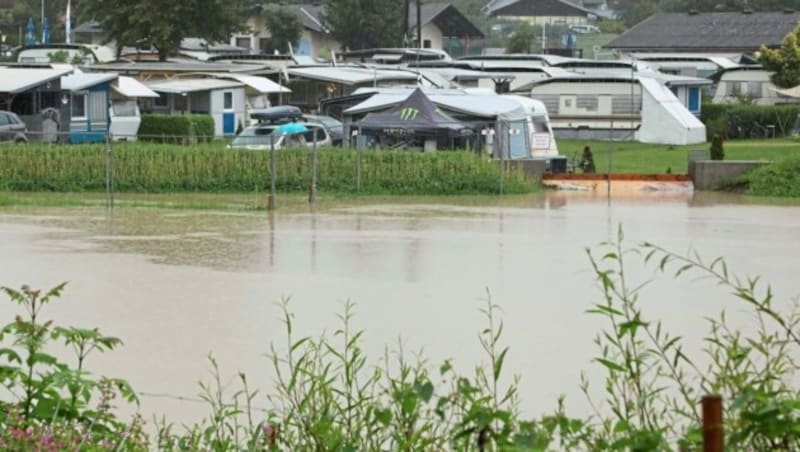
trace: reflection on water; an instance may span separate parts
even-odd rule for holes
[[[64,323],[98,327],[125,340],[126,347],[114,355],[95,357],[91,364],[101,372],[128,377],[136,388],[146,392],[193,395],[197,379],[206,375],[205,356],[211,351],[231,376],[242,369],[266,387],[271,375],[263,355],[270,341],[281,341],[281,328],[274,302],[288,295],[298,320],[298,334],[314,334],[335,328],[335,315],[348,298],[358,305],[357,327],[366,328],[365,349],[375,358],[400,335],[414,348],[423,347],[433,364],[452,357],[467,370],[482,357],[475,335],[482,326],[478,310],[488,288],[494,301],[503,307],[506,323],[505,338],[512,346],[508,369],[523,375],[522,396],[528,413],[549,410],[562,392],[577,410],[586,409],[576,386],[582,369],[594,377],[592,339],[601,325],[584,313],[599,298],[583,248],[613,238],[620,222],[631,244],[648,239],[680,252],[694,246],[707,257],[727,256],[733,269],[764,274],[784,300],[798,293],[795,271],[800,250],[800,207],[787,204],[766,205],[733,196],[674,193],[612,199],[610,208],[604,195],[550,192],[533,196],[426,199],[398,202],[368,200],[330,205],[314,210],[279,212],[275,214],[129,208],[108,212],[99,208],[7,208],[0,211],[0,285],[49,287],[65,279],[71,282],[64,302],[52,306],[52,314]],[[662,281],[645,295],[647,313],[662,320],[693,347],[700,347],[705,318],[725,308],[737,311],[726,295],[702,283]],[[167,399],[144,399],[143,411],[189,420],[198,418],[197,406]],[[652,274],[639,268],[631,276],[644,279]],[[741,317],[744,328],[751,319]]]

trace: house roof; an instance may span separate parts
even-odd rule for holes
[[[442,31],[444,37],[466,37],[481,39],[486,37],[480,30],[455,7],[448,3],[425,3],[421,5],[420,15],[422,24],[432,23]],[[417,26],[417,17],[416,4],[412,4],[409,10],[409,27],[413,29]]]
[[[117,79],[118,74],[114,73],[76,73],[61,77],[61,87],[63,90],[78,91],[86,89],[100,84],[109,82]]]
[[[217,72],[250,73],[268,69],[265,65],[227,63],[214,63],[192,62],[179,63],[173,62],[137,62],[123,61],[119,62],[92,65],[89,69],[96,71],[110,71],[128,73],[133,73],[164,72],[168,73],[187,72]]]
[[[80,24],[76,27],[72,29],[72,32],[80,34],[84,33],[89,34],[100,34],[104,32],[99,22],[94,20],[91,20]]]
[[[786,34],[794,30],[800,21],[800,13],[792,12],[755,12],[751,13],[733,12],[717,12],[713,13],[662,13],[651,16],[625,32],[604,46],[608,48],[645,51],[664,50],[673,52],[678,51],[697,51],[703,49],[726,51],[752,52],[764,45],[771,47],[780,46]]]
[[[0,67],[0,93],[17,94],[58,79],[72,72],[73,68],[20,68]]]
[[[490,16],[581,16],[598,15],[595,11],[580,6],[565,0],[491,0],[483,9],[484,13]]]
[[[223,80],[211,78],[203,78],[201,79],[180,79],[166,80],[151,82],[146,82],[146,84],[151,90],[162,93],[175,94],[180,94],[231,88],[237,88],[244,87],[244,83],[228,80]]]

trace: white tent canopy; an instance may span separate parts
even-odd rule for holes
[[[637,135],[638,140],[647,143],[658,143],[680,145],[703,143],[706,141],[706,127],[699,119],[686,109],[678,98],[673,94],[671,90],[654,79],[640,77],[639,82],[642,87],[642,113],[641,126]]]

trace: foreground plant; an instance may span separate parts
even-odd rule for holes
[[[52,321],[43,319],[42,312],[46,306],[61,296],[66,284],[61,284],[44,293],[25,286],[20,290],[0,287],[12,302],[22,309],[23,313],[0,329],[0,387],[11,396],[11,400],[0,402],[0,448],[22,450],[78,450],[96,447],[103,449],[142,450],[147,448],[147,440],[142,431],[142,419],[136,418],[129,424],[119,421],[113,413],[112,399],[119,394],[129,403],[139,403],[135,394],[125,380],[93,377],[85,368],[86,359],[94,352],[111,351],[122,343],[119,339],[102,335],[99,331],[57,326]],[[59,360],[50,350],[60,343],[75,352],[75,365]]]

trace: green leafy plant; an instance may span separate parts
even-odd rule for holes
[[[42,310],[62,295],[65,284],[61,284],[46,292],[31,289],[26,286],[19,290],[4,287],[0,288],[16,306],[22,309],[22,313],[0,330],[0,386],[12,396],[10,401],[0,403],[4,415],[0,415],[0,425],[14,431],[0,436],[2,443],[33,446],[36,442],[65,441],[107,441],[121,445],[131,435],[135,436],[131,448],[144,439],[138,419],[129,426],[119,421],[112,413],[111,399],[119,393],[128,403],[139,403],[135,393],[124,380],[103,378],[95,379],[85,368],[86,359],[94,352],[110,351],[122,344],[119,339],[101,335],[99,331],[56,326],[52,321],[43,320]],[[57,340],[74,351],[76,362],[73,367],[48,352]]]
[[[724,150],[723,144],[723,140],[722,136],[717,134],[713,136],[710,151],[710,159],[718,161],[724,160],[725,155]]]

